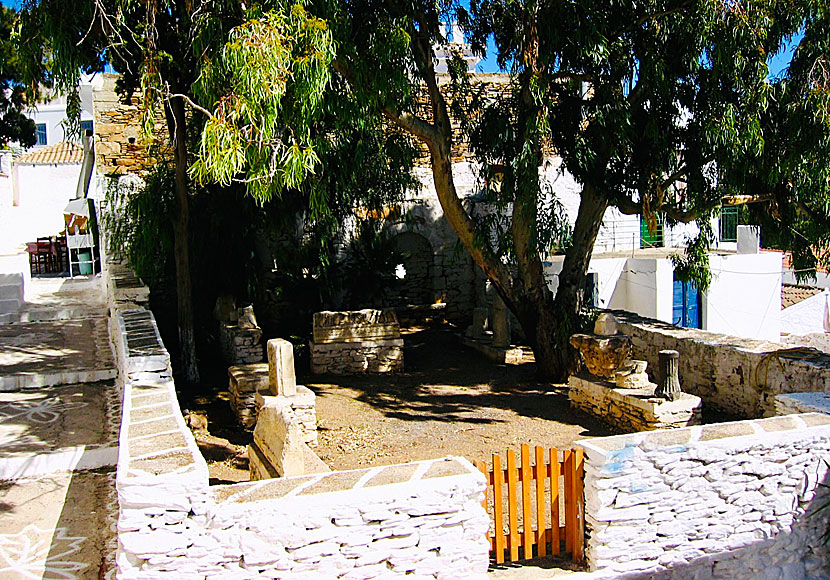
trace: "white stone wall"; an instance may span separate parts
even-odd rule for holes
[[[793,335],[807,335],[813,333],[824,333],[823,321],[826,302],[830,299],[830,291],[827,290],[781,310],[781,332]]]
[[[797,392],[830,392],[830,355],[819,355],[809,358],[787,358],[786,353],[781,353],[780,367],[774,354],[785,349],[785,345],[741,338],[698,330],[670,326],[625,312],[615,311],[622,332],[631,337],[634,358],[648,361],[650,370],[658,368],[658,352],[666,348],[679,351],[679,378],[683,391],[701,397],[704,405],[747,418],[775,415],[774,401],[775,395]]]
[[[830,455],[830,416],[808,414],[596,439],[578,443],[585,449],[585,518],[588,535],[586,554],[590,569],[598,571],[597,578],[721,579],[737,580],[826,578],[830,567],[830,551],[820,538],[830,525],[830,509],[814,515],[816,508],[830,501],[830,494],[818,484],[827,484]]]
[[[123,394],[123,408],[116,484],[119,498],[117,578],[125,580],[158,580],[282,578],[318,578],[373,579],[409,574],[414,578],[486,578],[490,547],[484,537],[490,521],[482,506],[485,477],[472,465],[461,457],[293,478],[283,478],[230,486],[209,486],[208,468],[183,420],[169,372],[168,353],[143,356],[140,351],[149,341],[151,350],[158,333],[151,313],[140,309],[117,310],[113,304],[111,330]],[[150,324],[129,324],[145,317],[148,313]]]

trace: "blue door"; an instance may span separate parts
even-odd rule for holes
[[[701,328],[700,321],[700,296],[698,290],[694,284],[690,282],[683,282],[675,279],[673,287],[673,324],[690,328]]]

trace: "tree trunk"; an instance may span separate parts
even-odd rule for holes
[[[188,161],[186,135],[186,117],[184,103],[182,97],[173,97],[168,101],[168,105],[165,109],[169,132],[174,149],[176,206],[172,219],[174,238],[174,249],[177,289],[177,309],[180,358],[180,368],[186,381],[190,383],[198,383],[199,377],[196,354],[191,277],[189,258],[189,203],[187,173]]]

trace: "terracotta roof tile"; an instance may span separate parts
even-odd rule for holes
[[[43,147],[33,150],[17,158],[14,163],[18,165],[56,165],[81,164],[83,157],[83,150],[81,146],[75,143],[67,142],[61,142],[56,144]]]
[[[821,288],[816,287],[788,284],[782,284],[782,309],[789,307],[815,295],[822,292]]]

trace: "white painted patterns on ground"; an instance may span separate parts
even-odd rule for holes
[[[66,528],[42,529],[35,525],[29,525],[16,534],[0,534],[0,578],[22,578],[58,580],[75,580],[79,578],[77,574],[89,567],[88,563],[74,561],[70,558],[81,550],[81,544],[88,538],[69,536]]]

